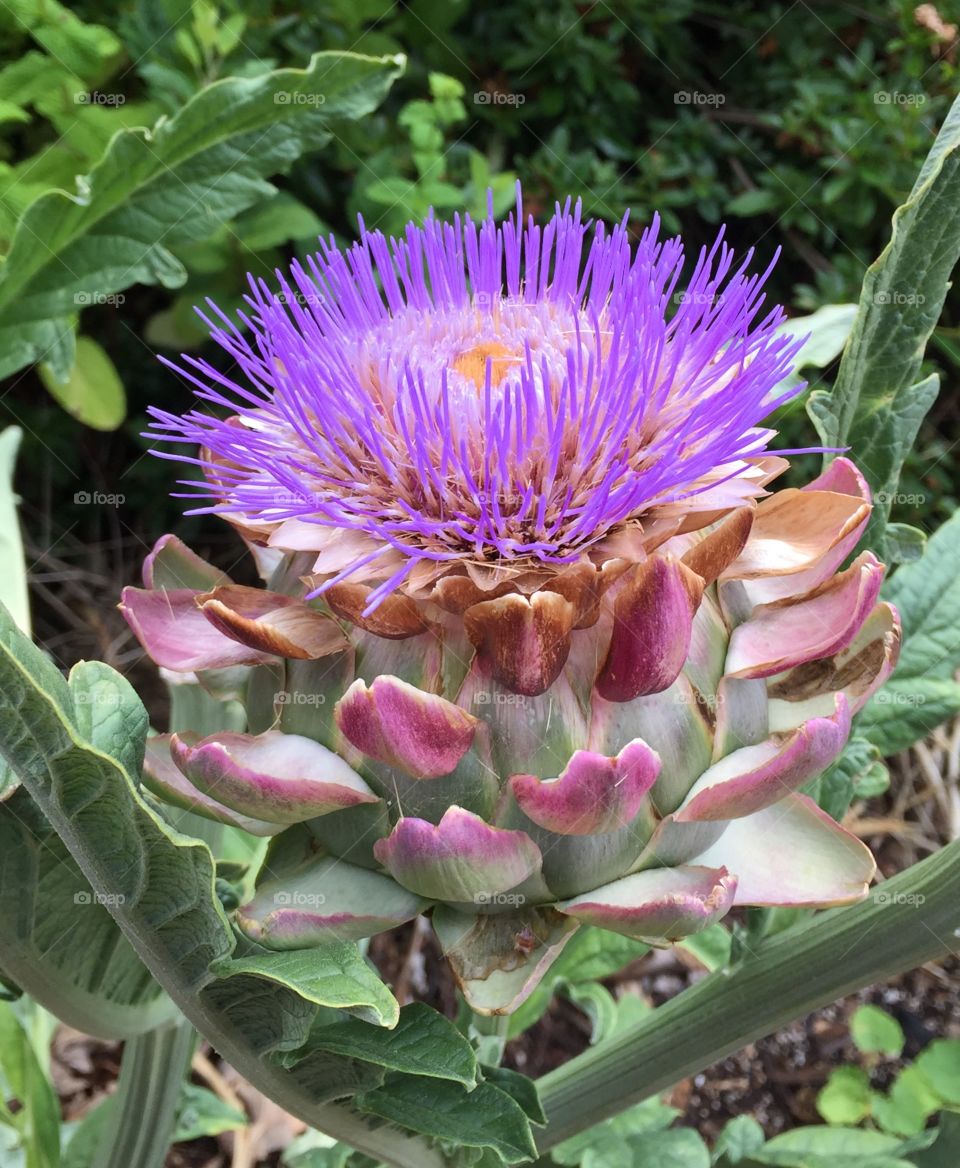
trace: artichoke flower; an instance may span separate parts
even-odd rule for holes
[[[801,792],[842,753],[853,716],[893,669],[900,637],[896,611],[878,598],[884,568],[868,551],[849,561],[870,516],[869,490],[853,462],[839,456],[805,489],[767,489],[787,465],[762,420],[799,389],[788,377],[802,342],[781,329],[782,309],[764,310],[764,281],[719,238],[685,274],[681,240],[661,238],[656,220],[633,244],[627,226],[588,225],[568,202],[542,228],[518,211],[503,222],[429,219],[397,240],[367,229],[346,252],[325,241],[318,255],[278,275],[278,291],[251,277],[246,309],[234,321],[212,306],[204,318],[225,359],[217,365],[186,355],[177,369],[195,387],[202,406],[181,416],[154,409],[154,438],[192,446],[164,453],[201,469],[185,483],[199,510],[223,515],[246,542],[266,587],[239,585],[167,535],[146,559],[143,589],[126,589],[121,609],[147,651],[170,677],[243,701],[246,732],[163,735],[151,742],[144,782],[156,797],[271,840],[253,898],[236,912],[236,924],[252,943],[282,951],[371,936],[427,912],[467,1002],[480,1013],[509,1013],[521,1003],[582,922],[661,946],[700,931],[738,906],[831,906],[863,898],[875,869],[870,851]]]

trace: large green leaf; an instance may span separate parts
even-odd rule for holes
[[[894,213],[891,241],[867,272],[863,285],[856,322],[832,390],[812,393],[807,407],[825,446],[847,446],[872,485],[877,499],[865,543],[883,551],[885,525],[905,457],[914,442],[921,422],[937,395],[937,376],[920,379],[924,348],[938,320],[960,250],[960,99],[956,100],[907,201]]]
[[[960,514],[955,514],[931,538],[920,560],[900,566],[885,587],[884,596],[898,607],[902,619],[904,640],[899,662],[890,680],[870,701],[858,718],[857,730],[887,755],[908,747],[940,723],[960,712],[960,685],[953,679],[960,662]]]
[[[78,308],[137,283],[179,287],[187,275],[171,248],[208,237],[216,227],[276,191],[264,177],[284,171],[304,152],[325,145],[339,120],[360,118],[376,107],[404,66],[402,57],[373,58],[333,52],[315,54],[306,69],[282,69],[253,78],[226,78],[203,89],[172,118],[162,120],[152,129],[127,129],[117,134],[92,172],[78,181],[77,192],[53,191],[40,196],[25,210],[0,273],[0,377],[36,360],[45,359],[58,379],[65,382],[70,368],[70,347],[62,338]]]
[[[508,1094],[486,1082],[469,1093],[462,1083],[386,1071],[403,1052],[386,1037],[382,1054],[374,1056],[375,1036],[386,1032],[368,1023],[363,1059],[326,1049],[322,1035],[329,1007],[344,1007],[393,1026],[398,1021],[397,1006],[373,970],[360,960],[355,946],[319,947],[306,954],[272,954],[248,944],[241,953],[214,891],[214,865],[207,845],[174,831],[154,810],[123,763],[83,736],[80,720],[89,732],[104,735],[107,726],[124,727],[132,739],[143,722],[142,707],[125,683],[104,664],[77,666],[69,688],[46,657],[16,629],[5,610],[0,609],[0,749],[148,968],[194,1026],[253,1084],[303,1120],[398,1168],[441,1168],[442,1158],[432,1145],[401,1130],[405,1128],[447,1140],[462,1122],[468,1144],[495,1147],[505,1158],[516,1160],[532,1148],[528,1119]],[[114,702],[124,709],[112,715],[76,713],[81,706],[106,707],[111,678],[115,679]],[[143,744],[126,744],[122,758],[135,761]],[[462,1055],[450,1072],[463,1079]],[[319,1019],[321,1040],[313,1046],[312,1031]],[[402,1104],[407,1098],[420,1100],[416,1107]],[[354,1096],[352,1104],[328,1102]]]
[[[23,788],[0,806],[0,965],[6,976],[70,1026],[102,1038],[120,1039],[144,1032],[176,1016],[177,1011],[144,966],[102,902],[94,894],[72,856]]]

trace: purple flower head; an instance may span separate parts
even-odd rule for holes
[[[499,564],[527,570],[600,558],[613,539],[650,537],[667,524],[695,527],[758,495],[780,464],[766,455],[773,433],[762,420],[800,389],[781,387],[804,340],[781,333],[782,309],[764,310],[763,285],[770,271],[749,275],[752,251],[739,264],[722,236],[699,254],[683,286],[684,253],[680,238],[662,239],[657,217],[632,247],[625,219],[612,229],[582,221],[580,204],[565,203],[543,227],[524,219],[518,193],[517,211],[504,222],[428,219],[396,240],[362,227],[360,240],[344,251],[323,240],[318,255],[277,274],[279,292],[251,276],[246,310],[234,322],[212,304],[204,323],[235,364],[229,377],[204,360],[185,355],[176,369],[193,384],[202,403],[230,411],[227,418],[196,409],[180,416],[153,408],[155,438],[199,446],[197,457],[164,454],[202,467],[205,479],[185,482],[206,501],[190,513],[217,512],[274,547],[316,551],[325,586],[357,572],[379,581],[370,607],[416,573],[439,573],[448,564]]]

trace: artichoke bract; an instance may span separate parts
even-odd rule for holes
[[[581,922],[661,945],[695,934],[740,905],[827,906],[861,899],[875,871],[870,851],[801,792],[842,753],[853,717],[893,668],[900,638],[896,611],[878,598],[884,568],[869,551],[852,558],[870,516],[869,490],[853,462],[839,456],[805,489],[768,489],[787,464],[761,421],[799,389],[787,378],[802,342],[782,330],[782,310],[763,311],[763,281],[719,239],[695,261],[682,291],[683,247],[652,224],[633,245],[626,221],[612,230],[583,223],[579,206],[562,206],[542,228],[518,211],[503,223],[429,220],[394,241],[368,230],[344,253],[329,240],[314,259],[278,274],[278,290],[251,278],[247,309],[234,321],[212,306],[205,319],[228,364],[185,356],[179,368],[205,406],[180,416],[153,409],[156,438],[196,448],[164,452],[200,468],[194,510],[219,513],[234,525],[254,556],[265,587],[239,585],[167,535],[144,564],[144,587],[125,590],[121,609],[147,651],[171,678],[244,701],[247,732],[163,735],[151,742],[143,781],[157,797],[271,840],[253,899],[236,912],[238,928],[262,947],[291,950],[369,936],[427,912],[467,1002],[480,1013],[509,1013],[523,1001]]]

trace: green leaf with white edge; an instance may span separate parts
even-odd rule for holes
[[[75,352],[72,366],[64,377],[50,362],[41,362],[38,369],[42,383],[65,411],[82,423],[97,430],[108,431],[116,429],[123,422],[126,412],[126,397],[124,387],[116,367],[104,349],[91,337],[79,336],[76,340]]]
[[[872,1094],[868,1074],[858,1066],[842,1066],[832,1071],[825,1085],[817,1095],[816,1105],[819,1113],[827,1123],[834,1125],[857,1125],[870,1115]]]
[[[0,562],[5,566],[0,576],[0,601],[7,607],[18,626],[25,632],[30,632],[29,602],[18,509],[18,500],[13,487],[15,464],[23,432],[17,426],[9,426],[0,433]]]
[[[76,192],[54,191],[41,195],[24,212],[0,272],[0,376],[44,357],[62,381],[69,366],[61,346],[51,353],[64,319],[75,313],[78,305],[140,283],[178,287],[184,283],[187,271],[170,248],[206,238],[220,225],[276,191],[264,177],[283,172],[305,151],[318,149],[331,139],[331,124],[361,117],[375,109],[405,64],[402,57],[376,58],[333,52],[315,54],[306,69],[282,69],[250,78],[226,78],[203,88],[170,119],[162,119],[150,130],[129,128],[116,134],[92,172],[78,181]]]
[[[960,216],[956,212],[960,194],[960,99],[956,100],[943,125],[908,200],[894,212],[891,241],[865,275],[856,321],[832,391],[817,390],[810,397],[807,409],[826,447],[849,447],[877,496],[887,495],[886,502],[876,502],[864,543],[882,553],[890,497],[896,490],[903,462],[938,391],[936,376],[920,380],[924,350],[938,320],[960,250]]]
[[[507,1164],[517,1164],[537,1156],[529,1120],[521,1107],[510,1094],[485,1081],[469,1092],[458,1084],[440,1079],[425,1089],[422,1079],[410,1077],[392,1077],[381,1087],[355,1097],[355,1105],[365,1112],[459,1147],[494,1149]]]
[[[10,426],[0,432],[0,563],[6,567],[0,575],[0,601],[7,607],[19,627],[25,632],[30,631],[30,612],[25,565],[18,510],[18,499],[13,490],[13,479],[17,454],[23,432],[18,427]],[[15,773],[0,759],[0,802],[10,797],[19,785]]]
[[[0,1002],[0,1071],[9,1091],[9,1097],[17,1100],[20,1108],[11,1114],[24,1148],[26,1168],[58,1168],[60,1157],[59,1104],[51,1082],[42,1068],[25,1029],[8,1003]]]
[[[890,680],[876,693],[858,717],[856,732],[873,742],[884,755],[904,749],[960,710],[960,687],[953,678],[960,661],[960,512],[943,524],[929,541],[923,556],[917,562],[900,566],[884,586],[883,597],[897,606],[903,625],[903,643],[899,661]]]
[[[732,1168],[752,1153],[763,1147],[766,1139],[763,1128],[753,1117],[739,1114],[728,1121],[715,1142],[711,1158],[713,1164],[720,1168]]]
[[[210,1090],[186,1081],[182,1087],[172,1143],[184,1142],[214,1136],[247,1126],[249,1121],[245,1112],[227,1103]]]
[[[309,1040],[309,1050],[325,1050],[335,1054],[376,1064],[389,1070],[427,1077],[451,1080],[470,1088],[477,1082],[477,1062],[471,1045],[452,1023],[437,1011],[423,1003],[412,1003],[399,1011],[399,1020],[393,1029],[386,1030],[353,1018],[312,1028]],[[290,1066],[298,1058],[295,1050],[283,1060]]]
[[[938,1039],[931,1043],[918,1057],[914,1065],[930,1086],[947,1105],[960,1108],[960,1039]]]
[[[851,1037],[858,1050],[864,1053],[880,1053],[892,1057],[897,1057],[902,1053],[905,1041],[904,1033],[898,1021],[885,1011],[873,1005],[866,1004],[859,1007],[850,1018]]]
[[[304,1047],[317,1012],[321,980],[283,964],[284,954],[256,955],[251,949],[235,961],[247,970],[241,974],[230,960],[236,941],[214,892],[214,865],[207,845],[174,831],[143,798],[120,763],[82,738],[76,728],[73,698],[67,685],[50,661],[16,629],[5,610],[0,611],[0,748],[47,819],[51,822],[138,954],[186,1017],[246,1079],[293,1114],[366,1152],[404,1168],[442,1168],[441,1159],[423,1140],[404,1131],[405,1117],[397,1113],[395,1129],[372,1123],[352,1105],[326,1103],[330,1090],[341,1097],[370,1087],[377,1076],[357,1073],[347,1080],[336,1079],[345,1061],[321,1051],[289,1068],[279,1065],[274,1055]],[[351,997],[374,1015],[386,1011],[374,985],[364,1003],[360,981],[348,969]],[[214,964],[230,974],[219,977]]]

